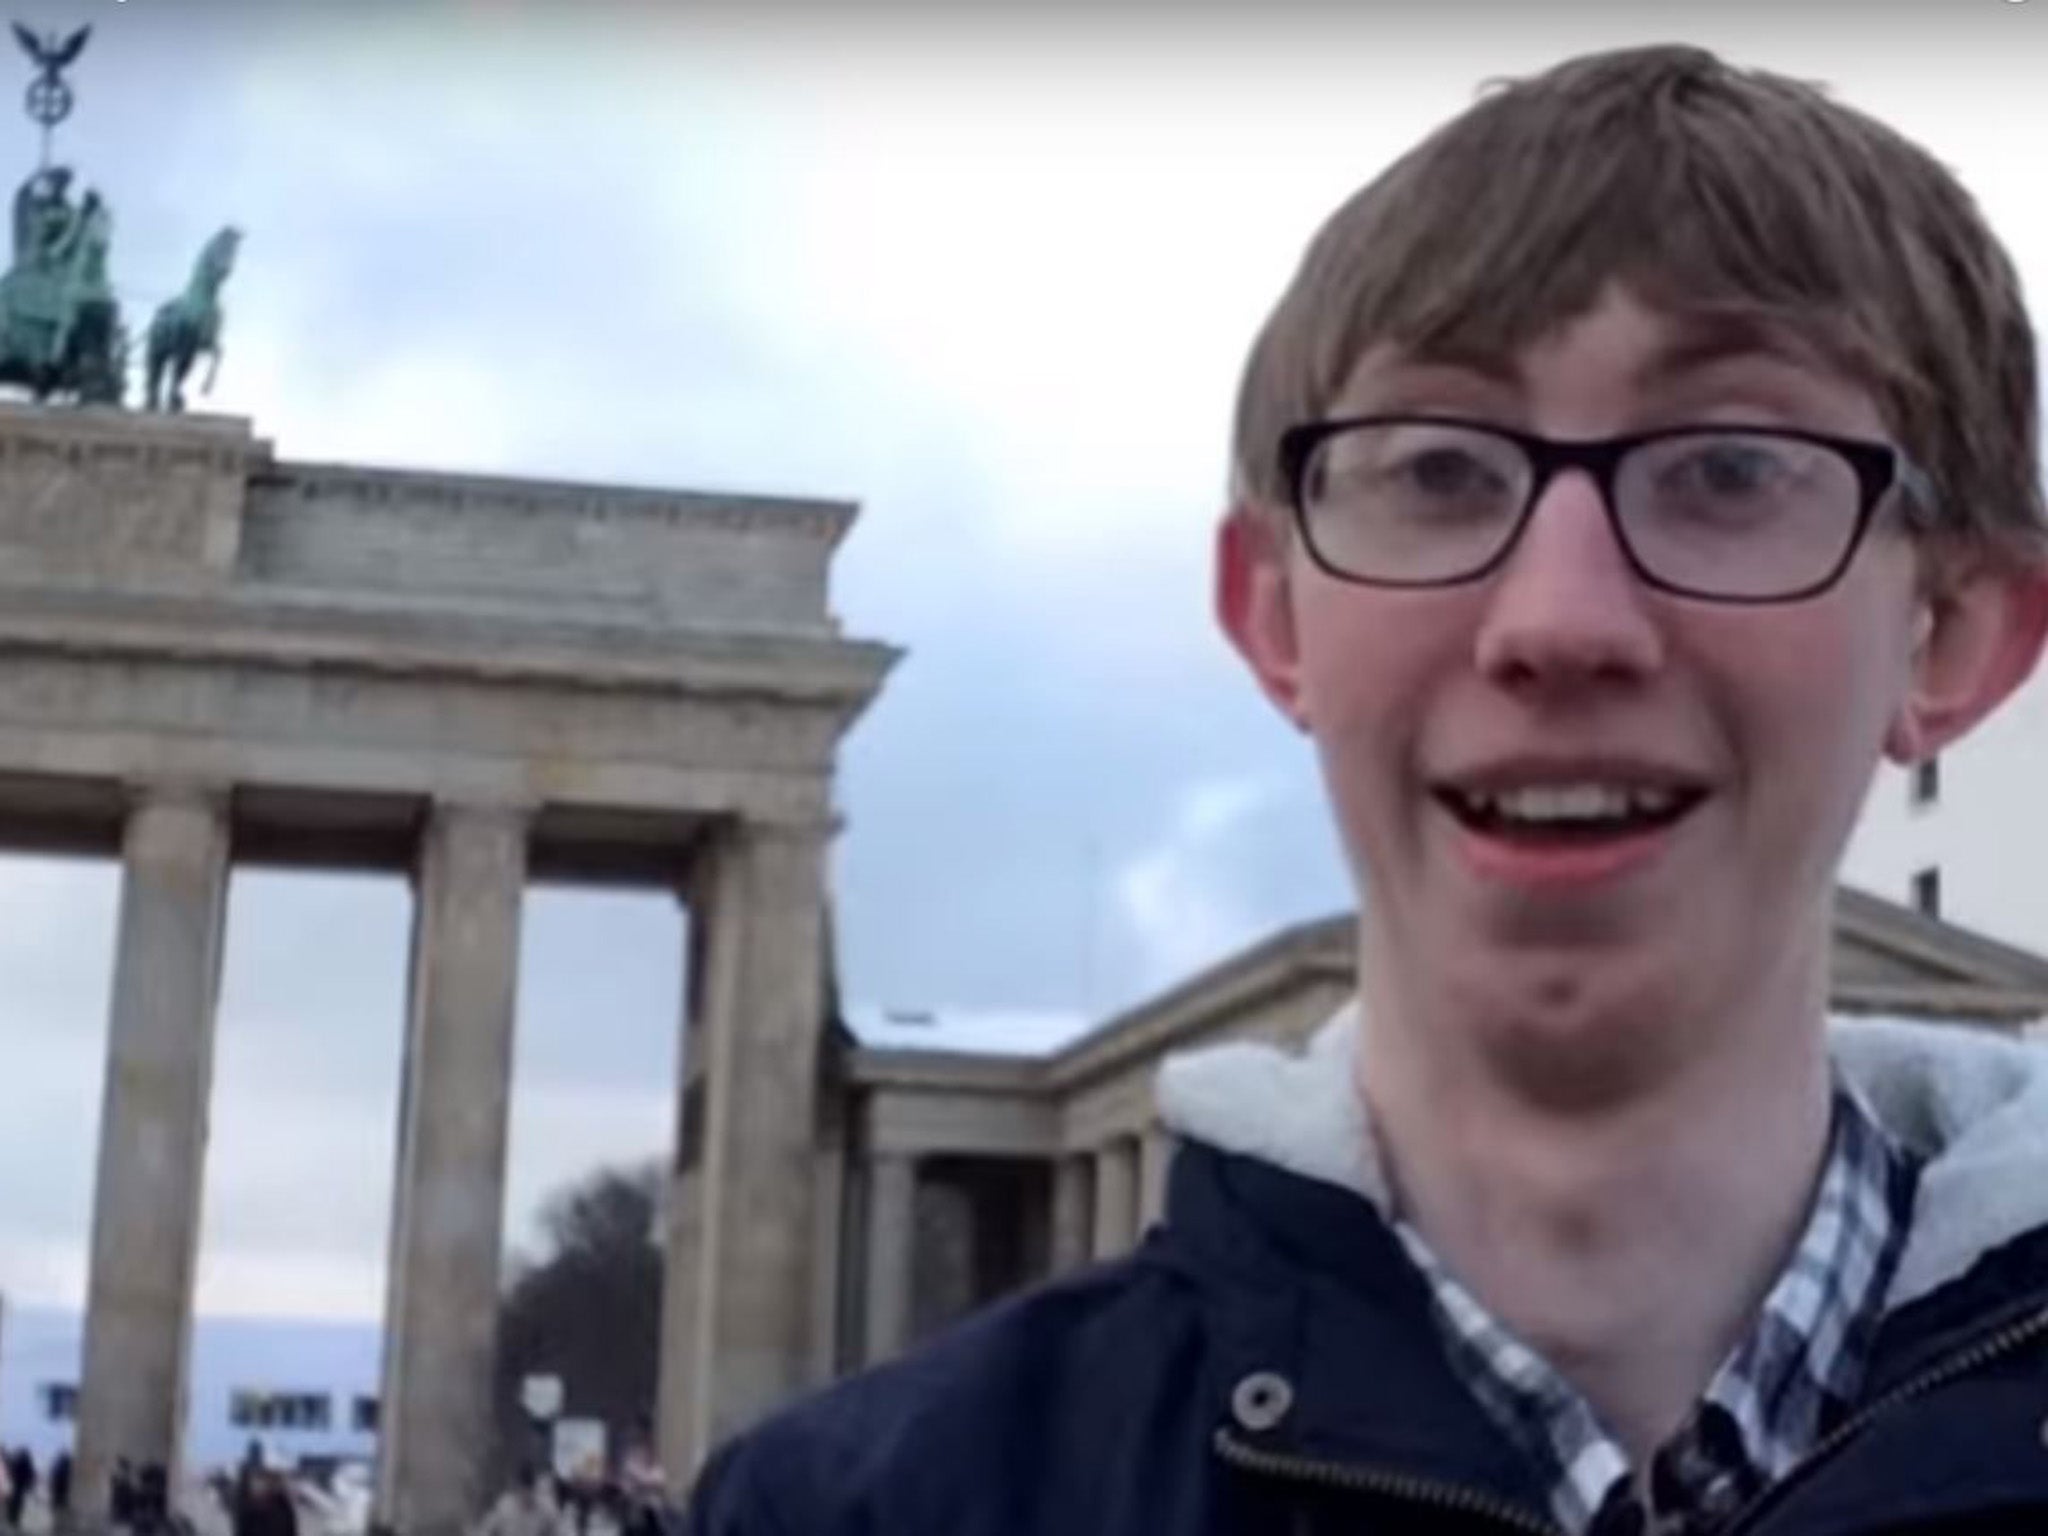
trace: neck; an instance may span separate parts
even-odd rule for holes
[[[1506,1009],[1482,1020],[1441,1005],[1433,1010],[1376,981],[1397,968],[1374,964],[1369,937],[1364,1030],[1359,1052],[1362,1085],[1398,1210],[1488,1311],[1574,1383],[1638,1466],[1680,1426],[1726,1356],[1743,1337],[1799,1237],[1826,1152],[1830,1103],[1823,966],[1802,962],[1713,1000],[1703,1017],[1659,1019],[1658,1036],[1701,1045],[1651,1055],[1651,1070],[1617,1070],[1616,1036],[1642,1037],[1646,1016],[1580,1020],[1565,1038],[1550,1024],[1535,1043]],[[1605,1083],[1607,1092],[1574,1099],[1548,1090],[1575,1077]],[[1522,1065],[1534,1049],[1549,1053],[1535,1089]],[[1631,1043],[1618,1051],[1626,1062],[1644,1059]],[[1573,1057],[1584,1054],[1587,1072],[1573,1074]]]

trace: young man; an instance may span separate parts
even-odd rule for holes
[[[2048,1051],[1946,1025],[1828,1023],[1830,910],[1837,865],[1877,763],[1919,761],[1961,738],[2028,678],[2048,632],[2048,537],[2039,485],[2035,345],[2010,264],[1955,181],[1922,150],[1808,87],[1673,46],[1583,58],[1489,94],[1336,212],[1254,346],[1237,413],[1236,496],[1218,539],[1220,620],[1274,705],[1313,740],[1361,897],[1359,995],[1300,1058],[1241,1044],[1168,1064],[1160,1103],[1181,1140],[1166,1221],[1132,1260],[1045,1289],[747,1435],[708,1466],[691,1517],[703,1533],[1052,1533],[1758,1532],[2048,1531]]]

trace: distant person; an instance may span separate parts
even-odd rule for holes
[[[117,1457],[109,1477],[109,1520],[116,1528],[131,1532],[136,1529],[138,1510],[135,1474],[130,1462],[124,1457]]]
[[[162,1463],[151,1462],[143,1465],[136,1476],[136,1528],[139,1533],[174,1533],[179,1530],[180,1522],[173,1503],[168,1470]]]
[[[651,1426],[642,1423],[620,1461],[620,1480],[629,1498],[659,1502],[666,1497],[667,1483],[665,1473],[653,1449]]]
[[[1435,1536],[1559,1532],[1572,1536],[2027,1536],[2048,1531],[2048,1049],[1953,1023],[1829,1018],[1836,887],[1844,851],[1880,763],[1917,765],[1965,740],[2030,678],[2048,635],[2038,344],[2011,256],[1937,156],[1814,85],[1672,44],[1593,54],[1490,87],[1331,214],[1248,352],[1212,588],[1219,625],[1267,699],[1313,746],[1332,825],[1358,892],[1356,988],[1303,1052],[1232,1042],[1164,1064],[1156,1101],[1178,1145],[1164,1223],[1129,1257],[1050,1285],[783,1413],[713,1453],[691,1505],[691,1536]],[[1399,48],[1345,59],[1361,99],[1401,90]],[[1974,109],[1995,133],[2005,84],[1990,81]],[[1217,237],[1250,215],[1218,193]]]
[[[294,1500],[284,1478],[275,1469],[259,1466],[246,1473],[232,1518],[232,1536],[298,1536],[298,1519]]]
[[[48,1496],[53,1522],[60,1530],[68,1521],[70,1512],[73,1459],[69,1450],[62,1450],[55,1457],[50,1467],[48,1487]]]
[[[537,1472],[536,1490],[539,1503],[553,1518],[555,1531],[565,1531],[568,1527],[568,1514],[570,1498],[567,1480],[551,1469]]]
[[[568,1476],[556,1479],[561,1527],[566,1536],[585,1536],[590,1508],[592,1485],[582,1470],[578,1469]]]
[[[598,1483],[592,1494],[586,1528],[586,1536],[623,1536],[632,1520],[629,1502],[620,1483],[608,1477]]]
[[[516,1472],[512,1483],[504,1492],[480,1525],[477,1536],[558,1536],[560,1516],[542,1499],[536,1470],[531,1464],[522,1464]]]
[[[224,1468],[215,1468],[199,1479],[191,1491],[191,1499],[185,1510],[195,1530],[206,1536],[233,1536],[233,1480]]]
[[[5,1507],[7,1523],[18,1530],[21,1526],[24,1511],[37,1485],[38,1475],[34,1457],[26,1447],[17,1447],[7,1458],[8,1482]]]
[[[586,1455],[572,1471],[571,1482],[582,1508],[582,1514],[586,1519],[595,1510],[609,1476],[605,1458],[601,1454]]]
[[[250,1496],[266,1465],[265,1452],[261,1439],[252,1437],[247,1443],[236,1473],[231,1511],[238,1510]]]

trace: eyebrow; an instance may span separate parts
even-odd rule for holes
[[[1677,316],[1669,318],[1670,334],[1635,371],[1631,383],[1641,390],[1669,384],[1685,376],[1728,361],[1760,360],[1809,370],[1827,365],[1816,349],[1780,322],[1749,314],[1724,313],[1705,315]]]
[[[1514,357],[1495,350],[1460,342],[1445,342],[1420,350],[1397,349],[1386,360],[1390,369],[1416,368],[1471,372],[1507,386],[1520,386],[1521,376]]]
[[[1820,352],[1784,324],[1758,315],[1735,312],[1660,315],[1668,333],[1634,371],[1629,382],[1638,391],[1666,387],[1688,375],[1722,363],[1740,360],[1760,360],[1808,370],[1828,367]],[[1400,353],[1390,360],[1394,368],[1429,368],[1470,372],[1507,387],[1519,387],[1523,381],[1515,355],[1452,340],[1420,351]]]

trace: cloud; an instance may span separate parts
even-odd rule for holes
[[[1205,781],[1190,786],[1179,795],[1158,841],[1124,864],[1114,879],[1120,928],[1135,949],[1130,971],[1142,995],[1163,989],[1245,947],[1281,925],[1341,911],[1349,898],[1341,883],[1318,792],[1297,775],[1274,773],[1257,777]]]

